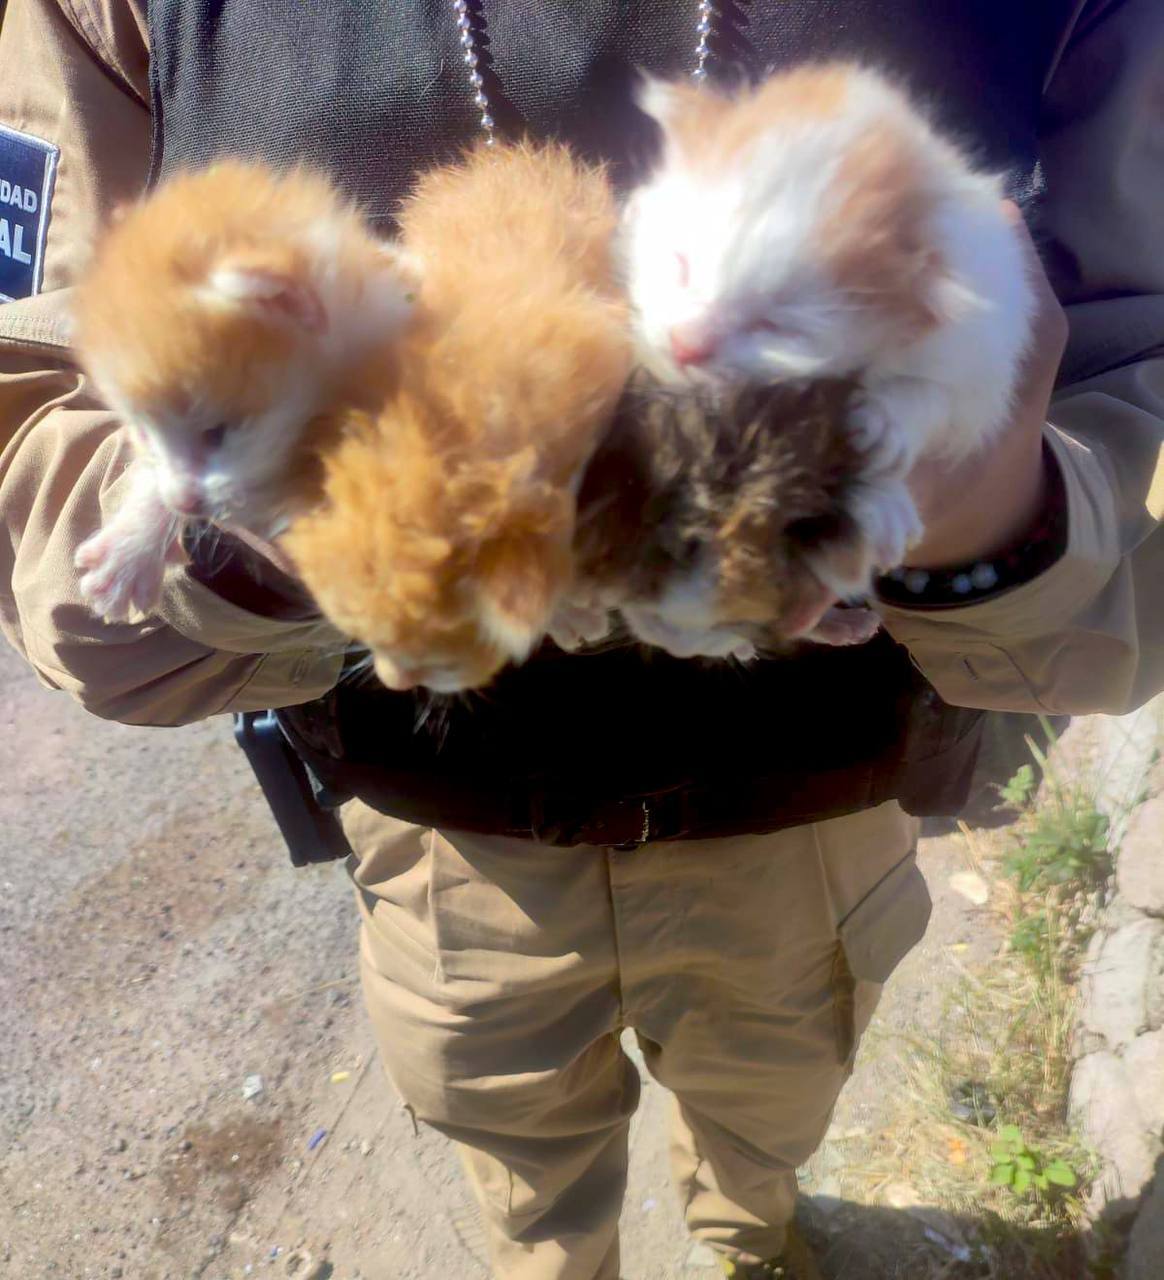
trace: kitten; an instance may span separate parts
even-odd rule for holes
[[[810,559],[827,547],[838,556],[856,553],[861,538],[845,502],[864,460],[843,424],[854,386],[851,381],[826,380],[761,389],[711,386],[669,388],[642,371],[633,378],[609,434],[594,455],[580,490],[576,540],[577,581],[571,601],[575,609],[551,634],[563,648],[598,637],[598,619],[617,607],[633,636],[679,657],[752,657],[757,650],[781,649],[798,637],[843,644],[868,639],[878,628],[877,616],[866,610],[825,610],[831,597],[808,569]]]
[[[571,581],[576,489],[587,461],[609,422],[630,370],[631,344],[627,311],[614,271],[613,242],[619,215],[604,171],[576,162],[563,146],[484,146],[422,178],[401,213],[402,244],[419,261],[422,278],[416,322],[402,344],[400,382],[377,412],[345,415],[338,444],[323,451],[324,502],[293,523],[282,542],[321,608],[338,627],[371,649],[378,677],[391,689],[422,685],[442,694],[482,687],[508,662],[525,658],[540,639]]]
[[[303,169],[279,173],[253,161],[223,160],[201,171],[178,174],[121,214],[104,238],[78,287],[74,315],[76,353],[105,401],[132,434],[137,453],[118,512],[76,553],[83,595],[98,613],[115,619],[156,604],[166,558],[181,558],[174,539],[183,519],[231,519],[267,536],[279,526],[300,476],[299,444],[308,421],[337,398],[353,395],[363,383],[375,388],[391,364],[390,340],[412,311],[413,267],[399,251],[374,238],[361,216],[322,175]]]
[[[965,457],[984,446],[1005,421],[1031,322],[1033,295],[1021,240],[1004,215],[999,179],[975,170],[969,158],[937,133],[904,94],[870,69],[838,63],[788,70],[734,99],[690,84],[645,83],[640,103],[662,128],[663,148],[659,167],[629,201],[625,232],[626,266],[639,337],[655,370],[670,380],[740,378],[761,382],[856,376],[861,384],[848,418],[857,445],[866,455],[862,484],[853,487],[847,508],[865,534],[865,555],[826,547],[812,558],[814,572],[842,598],[865,592],[875,569],[895,567],[922,531],[904,479],[920,454]]]

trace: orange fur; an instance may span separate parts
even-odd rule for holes
[[[253,161],[224,160],[199,171],[178,174],[117,216],[77,286],[74,318],[77,355],[108,404],[130,430],[138,453],[126,502],[76,552],[82,593],[94,611],[110,618],[154,607],[180,518],[231,520],[270,537],[291,514],[319,496],[318,463],[312,449],[323,445],[338,403],[377,403],[394,376],[395,340],[409,318],[416,277],[402,254],[375,238],[356,209],[323,176],[301,168],[281,173]]]
[[[857,297],[877,298],[885,318],[893,323],[898,342],[917,341],[940,321],[929,302],[931,283],[941,276],[944,265],[939,254],[927,241],[926,227],[936,208],[937,196],[928,180],[918,152],[900,132],[879,121],[864,129],[841,161],[834,184],[832,213],[823,221],[819,236],[822,262],[840,287]]]
[[[423,177],[400,217],[404,246],[421,264],[423,276],[417,325],[403,348],[401,383],[377,414],[348,419],[340,444],[323,456],[325,503],[293,524],[283,542],[326,614],[375,652],[382,679],[400,687],[422,682],[447,690],[482,686],[510,659],[524,657],[544,632],[554,605],[570,584],[575,483],[612,413],[630,367],[630,345],[625,308],[616,290],[611,248],[618,215],[603,171],[580,165],[560,146],[478,148],[463,161]]]
[[[683,152],[686,159],[695,166],[705,167],[711,174],[720,174],[737,166],[765,133],[806,119],[834,117],[840,113],[848,82],[848,69],[844,63],[802,66],[768,78],[751,91],[735,99],[714,88],[688,80],[669,83],[664,87],[668,139]]]
[[[79,283],[75,303],[75,344],[86,366],[111,369],[123,397],[148,410],[183,415],[205,392],[204,380],[212,378],[223,399],[239,406],[240,415],[258,412],[277,393],[284,369],[310,346],[309,337],[292,326],[259,319],[252,310],[209,304],[204,287],[215,269],[237,266],[301,277],[309,270],[303,242],[324,224],[334,228],[340,265],[355,277],[367,274],[369,263],[383,252],[354,208],[345,204],[325,177],[304,169],[281,174],[253,161],[223,160],[204,170],[176,175],[139,203],[126,209],[105,235],[91,265]]]
[[[316,468],[302,438],[310,419],[340,402],[375,403],[395,376],[393,333],[406,316],[412,273],[397,250],[374,238],[360,214],[323,175],[302,168],[282,173],[254,161],[224,160],[198,171],[178,174],[123,212],[107,232],[78,286],[75,302],[75,345],[80,359],[111,406],[124,416],[169,489],[188,488],[208,472],[215,478],[204,494],[205,515],[229,514],[248,522],[306,503],[317,489]],[[231,435],[213,458],[201,438],[221,422]]]

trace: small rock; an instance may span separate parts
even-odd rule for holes
[[[950,1109],[955,1118],[965,1123],[980,1126],[990,1125],[996,1117],[997,1109],[991,1098],[987,1085],[980,1081],[969,1080],[958,1083],[950,1092]]]
[[[974,871],[958,872],[951,876],[949,882],[952,889],[976,906],[983,906],[989,901],[989,887],[986,881]]]
[[[1106,937],[1094,951],[1089,949],[1083,980],[1083,1020],[1087,1029],[1103,1036],[1109,1048],[1115,1050],[1123,1048],[1162,1016],[1158,971],[1164,952],[1164,922],[1139,917]]]
[[[264,1091],[264,1084],[262,1076],[258,1074],[247,1075],[244,1081],[242,1088],[242,1096],[244,1100],[251,1100],[261,1095]]]
[[[1143,1034],[1130,1044],[1122,1056],[1145,1131],[1157,1138],[1164,1137],[1164,1029]]]
[[[119,1280],[123,1275],[123,1268],[119,1266],[115,1266],[111,1268],[110,1273],[112,1280]]]
[[[127,1140],[123,1137],[119,1137],[114,1140],[109,1149],[110,1154],[119,1154],[127,1151]]]
[[[373,1149],[372,1144],[366,1139],[362,1139],[359,1145],[360,1152],[364,1156],[370,1155]]]
[[[178,1147],[179,1151],[183,1152],[187,1152],[191,1150],[193,1145],[191,1139],[185,1138],[179,1142]]]
[[[718,1259],[716,1254],[708,1247],[700,1243],[695,1243],[690,1250],[686,1260],[686,1266],[694,1268],[712,1268],[718,1266]]]
[[[1089,1195],[1089,1207],[1097,1213],[1106,1204],[1122,1200],[1135,1200],[1151,1179],[1161,1144],[1145,1131],[1127,1069],[1122,1061],[1111,1052],[1101,1051],[1080,1060],[1076,1065],[1071,1083],[1068,1108],[1071,1122],[1092,1144],[1103,1161],[1104,1169]]]
[[[910,1184],[903,1182],[891,1182],[884,1189],[884,1200],[887,1205],[894,1208],[906,1210],[922,1205],[922,1201],[916,1189]]]
[[[1164,1255],[1164,1177],[1157,1177],[1154,1187],[1141,1208],[1130,1237],[1124,1265],[1125,1280],[1158,1280],[1160,1273],[1160,1263]]]
[[[1147,800],[1132,813],[1120,847],[1117,868],[1117,882],[1119,891],[1130,904],[1151,915],[1164,915],[1164,860],[1161,856],[1161,832],[1164,828],[1164,791]]]

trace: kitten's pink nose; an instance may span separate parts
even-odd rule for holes
[[[691,325],[679,325],[672,328],[669,335],[672,355],[676,363],[681,366],[704,364],[714,353],[716,348],[715,340],[707,330]]]
[[[174,505],[178,512],[185,515],[196,516],[202,514],[204,510],[203,500],[197,490],[192,489],[180,492],[175,501]]]
[[[205,502],[201,487],[192,481],[172,480],[168,483],[163,483],[162,496],[167,505],[180,514],[190,516],[198,516],[205,512]]]

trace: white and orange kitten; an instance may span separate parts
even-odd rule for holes
[[[807,66],[774,76],[736,98],[688,83],[644,82],[640,103],[662,128],[663,147],[658,167],[628,202],[624,227],[625,268],[641,347],[655,374],[677,382],[687,378],[766,384],[854,376],[860,385],[849,415],[850,430],[869,459],[847,505],[864,536],[864,554],[820,552],[811,565],[820,580],[843,598],[865,593],[875,571],[898,565],[923,529],[904,479],[919,456],[966,457],[986,444],[1006,419],[1031,323],[1033,296],[1023,242],[1004,212],[999,178],[976,170],[967,156],[937,132],[904,93],[869,68],[839,63]],[[687,591],[676,592],[685,619],[714,610],[714,600],[699,601],[700,575],[692,575]]]
[[[94,611],[114,620],[156,604],[167,558],[181,557],[174,540],[183,519],[231,520],[269,537],[297,508],[294,488],[304,480],[296,451],[313,416],[376,387],[394,357],[392,339],[410,314],[415,284],[411,267],[397,250],[374,237],[360,213],[321,175],[301,168],[281,173],[254,161],[224,160],[199,171],[178,174],[122,213],[108,231],[76,289],[74,345],[81,363],[134,439],[136,455],[116,512],[77,552],[81,591]]]

